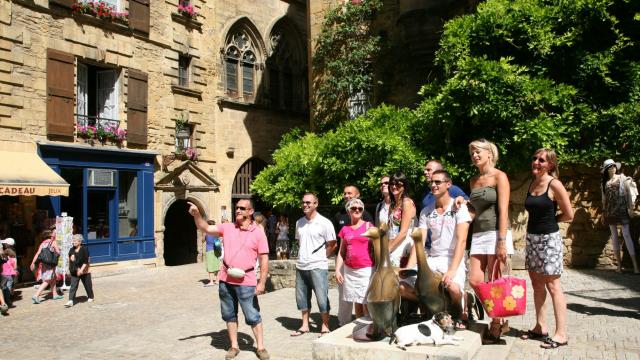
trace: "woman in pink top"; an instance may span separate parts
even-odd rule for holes
[[[352,199],[346,204],[346,209],[350,216],[351,224],[343,227],[338,235],[342,240],[336,261],[336,267],[335,274],[337,282],[343,285],[342,301],[355,303],[355,309],[356,319],[368,314],[366,303],[366,295],[374,263],[373,259],[369,250],[369,239],[361,235],[373,224],[362,220],[364,205],[360,199]],[[344,265],[344,276],[341,270]]]
[[[41,263],[40,276],[40,280],[43,280],[41,285],[32,297],[33,304],[41,304],[40,295],[50,284],[51,288],[51,295],[54,301],[55,300],[63,299],[65,297],[57,294],[56,287],[56,266]],[[43,248],[48,248],[55,253],[60,254],[60,251],[55,240],[55,234],[50,230],[44,230],[42,233],[43,240],[34,257],[31,264],[30,269],[35,270],[38,257]]]

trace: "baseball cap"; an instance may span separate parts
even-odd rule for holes
[[[0,243],[6,244],[12,246],[16,245],[15,244],[15,240],[12,238],[7,238],[3,240],[0,240]]]

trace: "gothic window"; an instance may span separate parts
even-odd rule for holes
[[[254,45],[250,37],[242,31],[238,31],[232,35],[226,47],[224,59],[225,81],[225,90],[228,95],[234,97],[241,97],[247,100],[251,100],[255,96],[256,78],[256,67],[257,59]]]
[[[299,40],[296,36],[295,27],[284,21],[275,27],[270,36],[270,43],[272,51],[271,55],[267,61],[268,72],[269,76],[269,101],[272,107],[280,109],[299,111],[306,110],[306,71],[302,48]]]

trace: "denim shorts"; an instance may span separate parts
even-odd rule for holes
[[[257,296],[255,296],[255,286],[250,286],[234,285],[221,281],[219,284],[219,295],[221,307],[222,319],[226,322],[238,322],[237,318],[238,314],[238,304],[240,304],[245,318],[245,323],[250,326],[253,326],[261,323],[260,309]]]
[[[311,310],[311,304],[312,290],[315,294],[320,313],[329,313],[330,307],[328,296],[328,269],[313,269],[311,270],[296,270],[296,301],[298,310],[302,311]]]

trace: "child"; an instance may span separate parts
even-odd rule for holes
[[[7,260],[2,266],[2,277],[1,282],[3,295],[6,303],[10,308],[12,305],[11,297],[13,290],[13,285],[18,273],[17,270],[17,264],[16,255],[15,251],[11,248],[4,249],[4,254]]]

